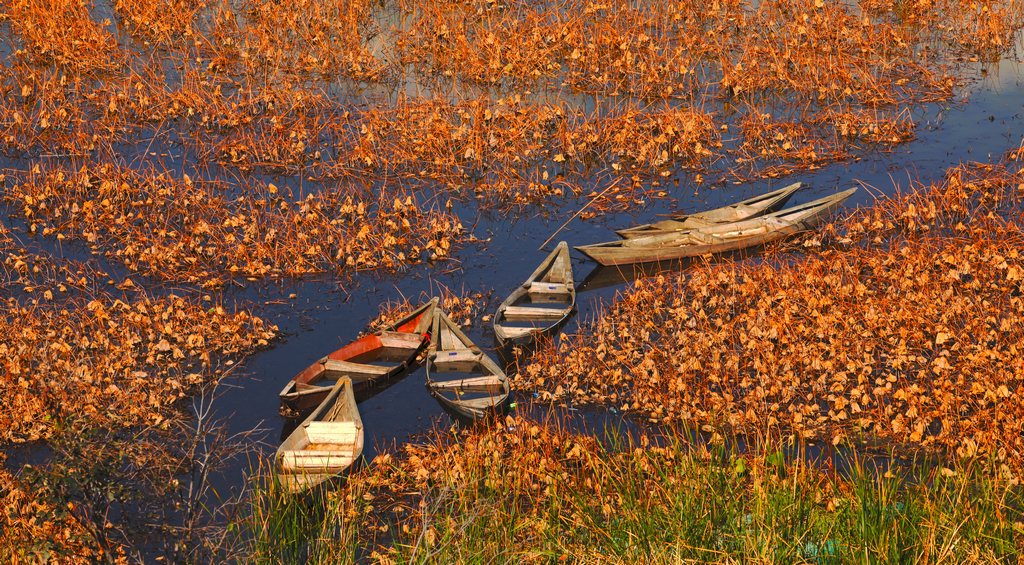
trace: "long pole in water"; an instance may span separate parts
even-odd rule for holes
[[[592,198],[572,216],[564,223],[546,240],[542,244],[537,250],[543,250],[545,246],[573,220],[581,214],[581,213],[598,199],[618,184],[621,177],[614,180],[606,189]]]

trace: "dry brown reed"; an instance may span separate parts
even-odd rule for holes
[[[367,42],[376,34],[371,17],[372,3],[365,0],[320,2],[309,0],[291,1],[285,10],[278,2],[266,0],[248,0],[242,4],[247,22],[236,41],[248,73],[260,74],[284,72],[301,76],[344,76],[359,80],[375,80],[384,71],[385,65],[373,56]]]
[[[11,152],[109,156],[144,132],[158,142],[183,145],[204,165],[213,161],[230,171],[299,174],[322,182],[348,178],[369,185],[386,176],[408,183],[438,182],[443,189],[481,197],[483,205],[520,205],[581,193],[587,184],[610,185],[618,176],[619,209],[643,200],[661,176],[685,167],[698,172],[720,161],[734,177],[778,176],[908,141],[915,135],[910,109],[921,102],[949,98],[958,75],[957,58],[986,58],[1009,47],[1010,38],[1024,23],[1019,0],[964,5],[952,1],[921,3],[866,2],[861,11],[850,5],[803,0],[777,0],[752,6],[733,0],[706,5],[565,0],[544,7],[531,2],[407,3],[388,4],[299,2],[286,11],[257,0],[237,4],[204,0],[119,0],[113,4],[120,24],[151,50],[125,39],[119,45],[107,22],[95,21],[86,4],[24,0],[11,3],[0,16],[10,24],[14,58],[0,70],[0,142]],[[337,95],[339,76],[364,81],[419,80],[427,69],[447,83],[435,95],[402,97],[396,104],[362,106]],[[495,91],[460,88],[456,96],[441,94],[465,81],[503,86]],[[722,144],[722,130],[738,134],[738,144]],[[602,96],[592,101],[564,96],[578,92]]]
[[[46,454],[39,464],[7,467],[0,472],[0,499],[10,507],[0,517],[0,558],[16,563],[54,560],[71,563],[126,560],[123,528],[132,526],[109,512],[111,506],[127,507],[130,499],[145,507],[164,496],[172,496],[184,469],[179,448],[183,441],[182,400],[218,382],[249,353],[267,346],[279,330],[246,310],[225,308],[218,299],[191,294],[152,296],[130,279],[117,280],[92,263],[59,258],[22,243],[5,225],[0,225],[0,334],[0,392],[5,397],[0,443]]]
[[[1024,21],[1024,4],[1018,0],[975,2],[961,2],[954,0],[935,0],[927,2],[904,3],[891,0],[866,0],[859,2],[868,16],[896,23],[919,40],[930,40],[929,46],[940,50],[950,46],[954,55],[973,59],[994,60],[1012,44],[1013,29],[1019,29]]]
[[[910,8],[896,3],[868,2],[863,12],[850,5],[809,0],[780,0],[748,6],[741,2],[716,2],[711,5],[569,1],[541,7],[529,2],[449,4],[430,2],[402,6],[412,20],[402,37],[400,52],[438,75],[471,82],[524,89],[553,90],[568,86],[575,91],[648,100],[683,100],[697,108],[721,104],[727,112],[715,117],[716,128],[739,125],[740,145],[712,152],[731,156],[741,166],[729,172],[742,179],[791,173],[872,149],[889,147],[913,139],[913,123],[907,110],[921,103],[950,98],[957,77],[953,63],[959,58],[1008,49],[1014,31],[1024,25],[1018,0],[961,6],[958,2],[919,3]],[[714,136],[701,140],[708,149],[715,146]],[[635,139],[641,144],[652,137],[639,132]],[[762,115],[785,115],[765,123]],[[736,109],[735,121],[727,115]]]
[[[24,51],[36,62],[45,65],[54,65],[77,74],[101,73],[115,71],[125,60],[125,53],[118,49],[116,38],[100,23],[92,19],[89,10],[89,4],[83,0],[14,0],[6,4],[7,15]]]
[[[75,171],[64,169],[38,171],[10,189],[8,197],[21,209],[32,233],[85,240],[94,249],[120,261],[133,270],[158,279],[189,282],[204,286],[219,286],[233,277],[292,276],[349,269],[397,268],[409,263],[446,257],[462,228],[457,219],[444,213],[422,211],[410,195],[382,193],[372,200],[352,190],[329,190],[299,198],[272,185],[249,189],[241,196],[231,197],[225,184],[173,177],[167,174],[142,174],[130,169],[104,165]]]
[[[540,6],[530,2],[508,2],[499,6],[486,2],[469,2],[456,7],[436,1],[402,5],[413,21],[401,37],[403,60],[423,63],[438,74],[489,84],[524,85],[553,85],[561,81],[579,91],[606,94],[626,94],[645,99],[682,98],[695,101],[717,93],[707,90],[707,82],[715,82],[731,96],[765,96],[775,100],[812,101],[823,105],[856,103],[873,106],[948,96],[950,84],[936,55],[927,49],[942,41],[976,49],[1008,48],[1012,34],[1022,23],[1018,0],[973,4],[966,9],[958,2],[928,2],[909,7],[893,2],[864,2],[864,12],[851,5],[810,0],[778,0],[750,6],[734,0],[709,4],[568,0]]]
[[[114,428],[142,425],[159,425],[168,418],[174,403],[214,379],[214,369],[264,345],[276,335],[276,328],[245,311],[230,312],[218,305],[183,296],[150,297],[127,278],[118,285],[120,292],[108,287],[113,282],[106,274],[84,264],[60,261],[28,252],[14,243],[5,248],[0,287],[6,295],[0,342],[5,378],[0,383],[8,409],[4,411],[2,441],[18,443],[48,438],[83,421]]]
[[[172,46],[177,42],[195,37],[197,33],[197,17],[211,4],[210,0],[114,0],[113,5],[116,13],[133,36],[147,44],[153,44],[163,46]]]
[[[988,455],[1024,469],[1024,450],[1018,422],[1024,415],[1020,345],[1024,339],[1024,259],[1019,252],[1024,236],[1016,219],[1024,178],[1019,163],[997,165],[964,165],[950,170],[944,181],[892,200],[882,201],[824,229],[839,244],[802,260],[753,265],[728,263],[697,266],[681,276],[662,276],[637,282],[589,329],[542,354],[517,377],[517,387],[542,391],[543,397],[594,403],[638,413],[657,421],[681,421],[741,433],[769,432],[840,441],[853,438],[934,449],[963,456]]]
[[[914,52],[914,44],[899,24],[859,17],[848,5],[817,0],[775,0],[761,3],[742,25],[748,32],[739,38],[738,55],[723,67],[723,87],[730,89],[733,95],[766,95],[774,98],[784,95],[823,106],[856,104],[870,106],[889,105],[944,93],[944,79],[927,59],[919,59]]]
[[[414,298],[405,298],[387,301],[380,306],[379,313],[368,325],[371,330],[379,330],[401,319],[418,306],[436,296],[439,300],[438,306],[454,321],[462,326],[471,326],[490,305],[490,293],[462,291],[456,291],[446,286],[438,284],[437,291],[432,294],[425,292]],[[490,318],[485,317],[484,321]]]
[[[710,114],[700,111],[667,107],[643,109],[629,103],[602,113],[569,112],[557,104],[530,103],[515,97],[498,99],[480,98],[457,104],[439,101],[407,101],[387,110],[373,109],[344,127],[359,132],[356,139],[334,136],[342,140],[338,152],[349,157],[340,164],[344,171],[363,170],[378,175],[429,178],[457,187],[469,183],[482,197],[497,202],[565,194],[567,188],[577,194],[584,179],[596,170],[610,170],[612,175],[638,174],[651,178],[679,166],[697,168],[707,165],[713,146],[719,142]],[[623,182],[622,189],[633,186]]]
[[[6,150],[25,152],[31,149],[45,148],[75,153],[90,145],[90,136],[80,127],[85,121],[85,110],[76,101],[77,96],[73,90],[64,86],[61,73],[57,71],[34,71],[32,66],[15,62],[11,67],[0,67],[0,111],[3,115],[0,142]]]
[[[442,75],[491,84],[504,83],[530,84],[542,78],[550,79],[559,76],[570,45],[579,40],[578,19],[563,10],[566,5],[541,6],[523,2],[514,2],[501,6],[486,2],[469,2],[457,4],[438,2],[403,2],[399,3],[405,11],[414,14],[414,20],[399,38],[402,61],[424,64]]]
[[[93,264],[61,259],[25,246],[4,226],[0,227],[0,292],[4,313],[0,316],[1,392],[5,399],[0,440],[5,445],[52,450],[47,463],[36,466],[23,464],[17,472],[0,470],[0,498],[9,508],[0,517],[0,558],[16,563],[55,560],[71,563],[126,560],[119,529],[126,524],[104,513],[91,497],[104,496],[102,505],[127,504],[117,481],[162,480],[154,492],[172,490],[183,469],[167,439],[157,443],[152,436],[162,434],[179,441],[180,401],[215,382],[247,354],[267,345],[278,329],[245,310],[230,311],[208,297],[167,295],[151,297],[128,278],[118,282]],[[91,474],[108,465],[115,470],[114,476]],[[88,443],[98,432],[107,439],[98,443]]]
[[[123,549],[110,555],[97,545],[88,524],[74,515],[74,504],[69,507],[50,502],[50,498],[36,488],[30,488],[4,468],[0,466],[0,500],[8,510],[0,515],[0,556],[13,563],[45,561],[59,556],[63,562],[83,565],[103,560],[125,562]],[[6,458],[0,453],[0,464]],[[40,548],[37,552],[27,548]],[[40,540],[46,540],[46,544],[40,544]]]

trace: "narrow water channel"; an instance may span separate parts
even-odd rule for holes
[[[259,449],[270,456],[286,423],[277,416],[278,392],[296,372],[357,336],[386,301],[432,293],[442,288],[491,296],[487,314],[546,257],[538,247],[587,201],[580,199],[543,209],[530,209],[522,216],[479,211],[473,203],[465,203],[456,211],[481,242],[460,250],[452,261],[415,267],[397,275],[360,274],[340,287],[333,281],[293,282],[242,290],[237,293],[264,306],[261,315],[280,326],[286,335],[271,348],[253,355],[220,390],[214,409],[233,434],[261,428]],[[695,185],[688,174],[665,183],[670,196],[630,211],[570,222],[546,249],[562,238],[573,246],[615,238],[611,230],[643,222],[677,209],[694,211],[721,206],[799,180],[808,185],[791,203],[808,201],[854,185],[865,187],[846,203],[847,208],[870,204],[877,194],[891,194],[897,185],[905,190],[940,179],[947,168],[965,161],[991,161],[1024,140],[1024,65],[1006,58],[998,64],[976,69],[978,80],[954,103],[928,106],[915,114],[917,139],[887,152],[870,152],[854,162],[831,165],[810,173],[740,185],[729,183]],[[365,426],[367,459],[436,426],[447,427],[452,423],[424,389],[422,368],[358,406]],[[580,288],[577,314],[562,331],[571,335],[625,286],[609,273],[599,273],[598,282]],[[240,489],[251,462],[240,461],[216,478],[218,490],[225,493]],[[622,414],[580,411],[577,420],[594,429],[621,421]],[[494,337],[489,325],[477,319],[466,333],[485,350],[495,347]],[[578,283],[588,278],[597,266],[574,251],[575,276]],[[518,398],[520,410],[543,411],[543,407],[529,407],[529,396]]]

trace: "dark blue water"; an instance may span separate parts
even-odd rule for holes
[[[264,299],[286,302],[267,308],[264,314],[287,334],[274,347],[251,356],[216,404],[217,412],[234,432],[267,426],[266,449],[270,453],[285,422],[277,417],[277,393],[294,373],[355,337],[378,312],[381,303],[404,296],[416,297],[441,285],[459,291],[493,293],[492,308],[534,269],[558,240],[565,239],[572,245],[614,239],[613,229],[650,221],[658,215],[679,209],[693,211],[716,207],[771,190],[798,180],[807,185],[791,203],[811,200],[850,186],[864,187],[847,202],[847,208],[871,203],[877,194],[911,189],[913,184],[939,180],[947,168],[964,161],[992,161],[1024,141],[1024,68],[1009,59],[978,72],[978,81],[953,104],[931,105],[917,112],[917,139],[886,152],[867,153],[855,162],[835,164],[810,173],[740,185],[729,182],[698,186],[685,173],[663,187],[670,196],[630,211],[571,222],[542,252],[537,247],[587,201],[580,199],[517,216],[494,213],[479,213],[471,204],[457,210],[467,226],[477,218],[474,234],[487,243],[470,245],[456,253],[454,261],[415,267],[397,276],[362,275],[344,283],[344,290],[331,282],[308,282],[263,289]],[[368,458],[435,426],[447,427],[452,423],[425,391],[422,368],[358,406],[365,426]],[[594,284],[585,285],[578,296],[578,313],[563,330],[571,335],[626,285],[609,272],[600,272]],[[484,349],[495,347],[492,330],[477,320],[466,333]],[[597,265],[574,253],[574,267],[577,283],[587,278]],[[241,465],[221,478],[227,484],[237,485],[245,470]],[[606,423],[621,419],[621,415],[603,414],[592,418]],[[528,396],[518,399],[521,407],[531,402]],[[295,292],[296,299],[284,298]]]
[[[1024,141],[1024,67],[1008,59],[995,65],[973,69],[977,79],[954,103],[928,106],[915,112],[917,139],[887,151],[865,152],[856,161],[831,165],[813,172],[737,185],[722,174],[707,174],[709,183],[696,186],[691,175],[682,172],[659,187],[670,194],[629,211],[570,222],[543,252],[537,248],[588,200],[571,199],[544,207],[527,208],[522,214],[481,211],[473,201],[457,204],[454,211],[482,242],[466,245],[451,261],[415,266],[395,275],[361,274],[342,280],[327,279],[231,285],[214,295],[216,300],[252,309],[268,321],[279,325],[285,335],[270,348],[252,355],[217,391],[215,414],[233,434],[262,429],[245,441],[269,457],[286,423],[277,416],[278,392],[296,372],[357,336],[385,302],[407,296],[414,301],[441,288],[493,295],[488,315],[513,288],[524,280],[559,239],[576,245],[614,239],[613,229],[655,220],[658,215],[678,210],[697,211],[732,203],[800,180],[808,186],[793,198],[792,204],[815,199],[850,186],[864,186],[845,206],[869,205],[877,195],[940,179],[947,168],[963,161],[992,161]],[[422,368],[359,405],[366,432],[366,457],[371,457],[432,428],[453,424],[426,392]],[[578,313],[562,330],[571,335],[626,286],[613,272],[603,271],[578,294]],[[632,430],[635,424],[614,413],[583,409],[564,412],[574,424],[591,429],[620,425]],[[172,137],[145,147],[179,170],[191,172],[189,152]],[[225,497],[241,488],[252,462],[240,460],[215,478],[216,489]],[[84,244],[37,240],[38,245],[59,256],[89,259],[91,255]],[[495,346],[491,328],[477,319],[466,334],[485,349]],[[596,265],[575,253],[574,266],[577,283],[590,277]],[[584,95],[568,102],[587,111],[600,102]],[[1,167],[25,170],[35,161],[11,160],[0,162]],[[546,408],[530,406],[530,396],[518,398],[521,409],[537,415]],[[118,265],[102,263],[117,276],[124,273]],[[216,167],[203,171],[216,177]]]

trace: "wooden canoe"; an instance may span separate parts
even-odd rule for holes
[[[524,344],[556,328],[567,320],[574,310],[576,294],[568,244],[562,240],[555,249],[526,280],[501,303],[494,317],[494,331],[499,344],[503,346],[509,343]]]
[[[510,389],[506,375],[493,360],[471,341],[447,315],[437,308],[434,315],[434,324],[431,334],[431,344],[426,363],[427,387],[430,393],[447,412],[459,420],[470,422],[478,421],[492,414],[504,412],[508,406]]]
[[[300,492],[313,487],[349,469],[361,455],[364,443],[364,429],[356,404],[352,381],[347,377],[340,377],[323,401],[282,443],[275,454],[278,476],[282,486],[290,492]]]
[[[760,217],[727,224],[721,224],[680,232],[575,247],[602,265],[620,265],[671,260],[739,250],[770,243],[813,228],[833,212],[858,189],[854,188],[826,197],[779,211]]]
[[[620,237],[629,239],[682,231],[725,223],[730,223],[761,216],[781,209],[803,185],[798,182],[775,191],[769,192],[728,206],[687,215],[679,215],[670,219],[620,230],[616,232]]]
[[[429,344],[429,334],[438,298],[434,298],[384,330],[364,336],[333,352],[309,366],[290,380],[280,393],[280,413],[283,417],[293,419],[301,417],[319,404],[327,395],[340,377],[345,376],[351,378],[356,395],[363,395],[375,386],[383,385],[405,371],[416,366],[420,356]]]

